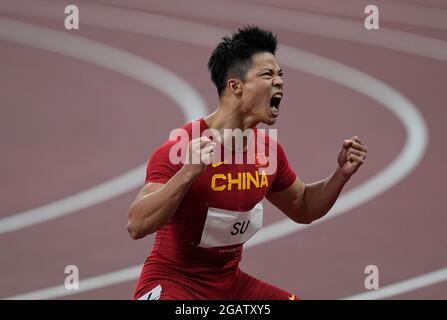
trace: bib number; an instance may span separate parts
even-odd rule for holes
[[[263,214],[263,208],[262,203],[257,203],[254,208],[249,211],[240,212],[236,211],[231,211],[212,207],[208,208],[207,216],[202,234],[201,240],[198,246],[205,248],[218,247],[242,244],[249,240],[262,226]]]

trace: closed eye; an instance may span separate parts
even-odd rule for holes
[[[268,72],[266,73],[261,74],[261,76],[269,76],[270,77],[274,75],[270,72]],[[282,71],[281,73],[278,73],[279,78],[280,77],[284,76],[283,75]]]

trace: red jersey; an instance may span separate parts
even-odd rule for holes
[[[144,265],[135,293],[136,298],[144,291],[146,284],[158,279],[172,279],[188,287],[194,287],[198,297],[209,298],[209,288],[218,287],[221,292],[231,290],[232,276],[238,268],[244,243],[262,227],[262,201],[268,191],[280,191],[289,187],[296,180],[296,175],[290,167],[284,152],[279,143],[261,134],[255,128],[256,146],[253,164],[248,161],[248,150],[243,153],[243,163],[236,164],[234,151],[231,161],[217,163],[208,166],[205,172],[194,181],[180,203],[177,210],[169,222],[157,231],[152,250]],[[146,183],[152,182],[165,183],[181,168],[183,164],[172,164],[169,158],[169,151],[176,141],[167,141],[153,153],[147,168]],[[266,173],[263,168],[267,159],[272,159],[271,151],[276,149],[277,164],[275,172]],[[209,128],[204,120],[199,119],[200,133]],[[182,128],[192,137],[192,121]],[[263,144],[262,152],[258,152],[259,143]],[[226,151],[220,145],[222,154]],[[276,148],[272,148],[271,143],[275,143]]]

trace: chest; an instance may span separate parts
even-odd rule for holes
[[[197,179],[189,189],[195,201],[202,203],[206,207],[214,207],[228,210],[243,211],[252,209],[258,203],[263,199],[275,177],[274,175],[268,175],[265,170],[254,165],[244,164],[222,164],[214,166],[210,165],[202,176]]]

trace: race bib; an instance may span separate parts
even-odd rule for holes
[[[228,246],[232,245],[245,243],[247,241],[262,227],[263,213],[263,208],[262,203],[258,203],[254,208],[249,211],[240,212],[238,211],[230,211],[222,209],[209,207],[208,210],[207,216],[202,234],[201,240],[198,246],[204,248]]]

